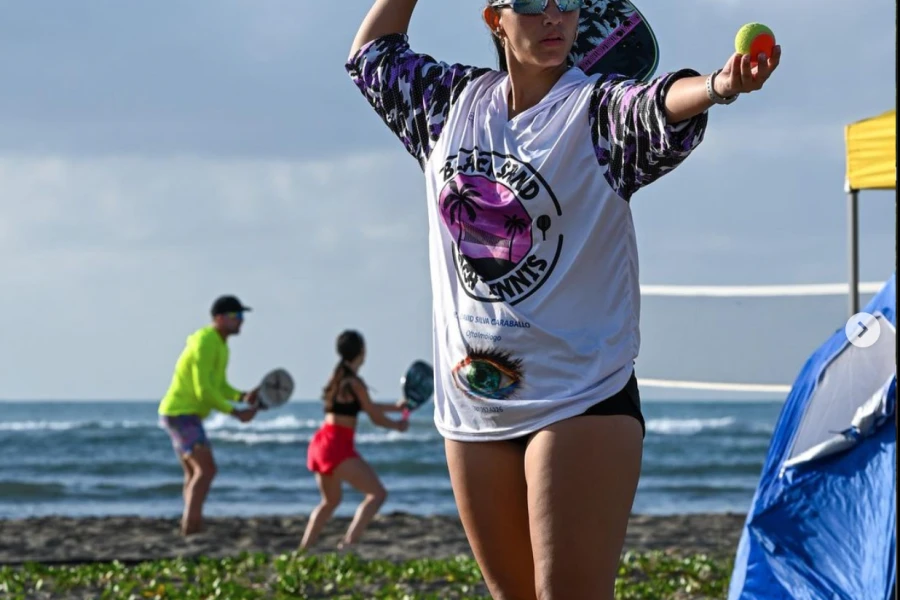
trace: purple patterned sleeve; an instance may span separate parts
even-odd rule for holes
[[[638,82],[611,75],[598,81],[593,91],[590,112],[590,124],[595,153],[599,163],[607,169],[606,178],[618,195],[627,201],[637,191],[677,167],[702,142],[708,119],[707,112],[674,125],[667,123],[664,106],[665,95],[672,83],[679,78],[700,75],[696,71],[685,69],[661,76],[647,83]]]
[[[411,52],[406,34],[391,34],[375,40],[362,47],[347,63],[346,68],[352,80],[387,125],[401,141],[409,153],[417,159],[423,168],[441,133],[452,103],[456,101],[466,85],[490,70],[454,64],[450,65],[438,61],[427,55]]]

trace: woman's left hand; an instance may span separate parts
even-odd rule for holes
[[[715,77],[714,86],[716,93],[723,97],[730,97],[736,94],[745,94],[760,90],[778,66],[781,58],[781,47],[777,45],[773,48],[772,56],[758,62],[756,66],[751,65],[750,55],[734,54],[729,58],[721,72]]]

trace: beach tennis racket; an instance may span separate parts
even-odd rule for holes
[[[285,404],[289,399],[294,389],[294,381],[290,374],[284,369],[279,368],[271,371],[264,376],[260,384],[257,399],[259,408],[264,410],[277,408]]]
[[[411,364],[401,379],[402,398],[407,402],[403,412],[403,419],[407,420],[411,411],[416,410],[431,398],[434,388],[434,374],[432,366],[420,359]]]
[[[649,24],[637,8],[629,0],[585,0],[580,13],[578,34],[570,55],[575,65],[587,74],[619,74],[631,79],[645,81],[651,78],[657,69],[659,58],[657,39]]]

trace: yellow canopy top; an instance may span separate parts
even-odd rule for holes
[[[896,189],[896,113],[895,109],[873,117],[845,126],[845,133],[847,160],[846,185],[849,190],[882,189]]]

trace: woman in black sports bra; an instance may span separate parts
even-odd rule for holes
[[[340,360],[323,392],[325,419],[308,446],[307,466],[315,475],[322,499],[310,516],[300,547],[305,550],[315,544],[322,529],[341,501],[341,482],[347,482],[365,495],[339,547],[343,548],[358,542],[368,524],[385,501],[387,493],[374,470],[356,451],[354,439],[358,413],[365,412],[376,426],[403,432],[407,430],[408,422],[404,420],[391,420],[384,413],[403,410],[403,404],[374,403],[369,397],[366,386],[357,373],[365,358],[365,345],[362,336],[357,331],[343,331],[337,339],[337,350]]]

